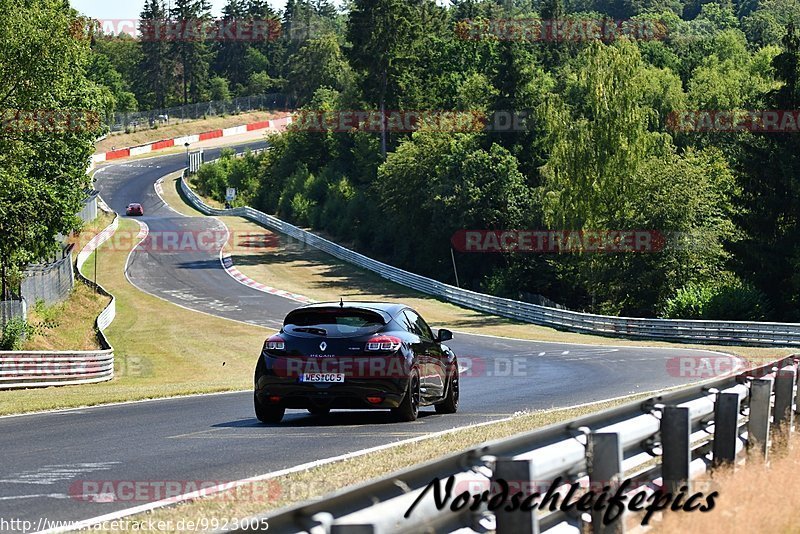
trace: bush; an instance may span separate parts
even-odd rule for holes
[[[0,336],[0,350],[13,351],[21,350],[25,339],[35,333],[34,329],[25,319],[15,318],[7,322],[2,331],[2,336]]]
[[[703,319],[708,307],[709,303],[713,297],[713,290],[710,286],[697,283],[690,283],[677,291],[675,295],[667,301],[661,317],[673,319]]]
[[[694,319],[744,321],[762,321],[768,319],[771,314],[771,306],[765,294],[750,284],[742,282],[734,278],[720,282],[698,283],[691,283],[678,290],[674,296],[665,303],[662,317],[676,319]]]
[[[710,319],[742,321],[765,321],[771,316],[771,306],[765,294],[750,284],[738,283],[720,287],[717,292],[708,304],[706,316]]]

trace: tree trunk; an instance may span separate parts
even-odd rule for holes
[[[388,74],[386,70],[383,70],[383,75],[381,95],[381,147],[383,160],[386,160],[387,156],[387,141],[386,120],[385,99],[387,88],[387,83]]]
[[[7,279],[7,272],[6,267],[7,263],[5,259],[2,259],[0,266],[0,288],[1,292],[0,296],[0,300],[9,300],[7,297],[8,288]]]

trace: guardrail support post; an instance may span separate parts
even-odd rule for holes
[[[610,486],[610,493],[614,494],[623,481],[623,471],[622,466],[623,452],[619,434],[615,433],[593,433],[588,436],[587,451],[587,463],[591,489],[600,492],[604,486]],[[603,523],[604,510],[597,511],[593,510],[591,514],[592,518],[592,534],[622,534],[624,530],[624,515],[607,525]]]
[[[773,429],[779,432],[783,432],[785,423],[786,427],[785,435],[788,440],[793,424],[793,414],[792,405],[794,393],[795,371],[794,367],[785,367],[777,371],[775,381],[774,423]]]
[[[750,389],[749,417],[748,426],[748,447],[752,448],[757,446],[765,459],[767,456],[771,409],[771,398],[773,386],[773,382],[772,378],[757,378],[752,381]]]
[[[796,380],[795,380],[797,388],[796,387],[795,402],[795,413],[800,413],[800,369],[799,367],[796,373]]]
[[[736,456],[736,442],[738,438],[738,423],[740,404],[739,394],[733,393],[719,393],[715,404],[714,427],[713,450],[713,464],[716,466],[725,463],[731,463],[735,462]]]
[[[538,506],[531,511],[517,510],[508,513],[502,507],[495,510],[496,528],[496,534],[539,534],[539,524],[537,514]],[[498,458],[495,463],[492,479],[492,486],[497,479],[503,479],[513,486],[526,487],[532,482],[538,485],[540,481],[532,481],[531,464],[529,460],[515,460]]]
[[[691,451],[690,446],[691,422],[689,408],[672,406],[666,406],[663,412],[660,427],[662,450],[662,475],[665,488],[673,494],[677,494],[682,486],[687,485],[690,478]]]

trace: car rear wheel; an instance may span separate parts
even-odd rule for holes
[[[418,372],[415,369],[410,376],[408,390],[404,398],[399,407],[393,409],[392,412],[397,420],[403,422],[409,422],[414,421],[418,418],[420,402],[420,381]]]
[[[454,363],[447,394],[443,402],[435,405],[436,412],[442,414],[449,414],[456,413],[458,409],[459,399],[459,370],[457,361]]]
[[[311,408],[307,410],[311,415],[318,416],[328,416],[331,410],[328,408]]]
[[[259,400],[257,395],[254,395],[254,403],[256,418],[263,423],[272,424],[280,423],[284,416],[286,408],[273,406],[264,406]]]

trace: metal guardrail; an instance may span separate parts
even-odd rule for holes
[[[617,337],[686,342],[767,346],[800,346],[800,323],[766,323],[696,320],[651,319],[604,316],[547,307],[479,293],[456,287],[388,265],[353,251],[250,207],[221,210],[208,207],[183,179],[181,183],[182,191],[193,206],[204,214],[242,216],[327,253],[339,259],[375,273],[393,282],[465,307],[525,322],[573,332]]]
[[[77,274],[82,281],[102,294],[112,299],[96,321],[97,334],[102,350],[90,351],[4,351],[0,352],[0,389],[16,389],[96,383],[111,380],[114,375],[114,350],[103,332],[112,322],[116,313],[116,299],[100,285],[96,284],[82,275],[81,269],[93,251],[112,236],[118,227],[119,218],[115,216],[114,221],[110,225],[91,240],[77,256]]]
[[[495,530],[499,534],[530,534],[549,531],[568,532],[620,533],[640,527],[643,513],[626,511],[622,519],[605,526],[601,520],[603,510],[588,514],[560,508],[490,512],[487,501],[499,493],[501,479],[526,496],[535,491],[542,494],[534,504],[540,504],[547,487],[556,487],[560,502],[575,502],[588,488],[599,494],[606,485],[612,496],[626,479],[631,481],[622,491],[629,499],[637,493],[670,492],[675,496],[685,484],[687,496],[697,491],[709,494],[713,489],[697,478],[719,464],[746,461],[746,451],[767,457],[773,433],[792,427],[800,404],[796,356],[792,356],[735,376],[721,378],[498,441],[491,442],[336,493],[315,501],[252,517],[237,531],[266,530],[279,533],[307,532],[317,534],[362,533],[444,532],[465,531],[484,532]],[[433,491],[422,494],[435,478],[440,480],[443,490],[452,476],[452,494],[442,511],[436,508]],[[488,491],[488,499],[473,510],[462,501],[460,507],[451,506],[465,490],[471,497],[465,503],[472,505],[472,495]],[[582,487],[568,500],[565,495],[572,483]],[[414,502],[419,501],[411,513],[404,517]]]

